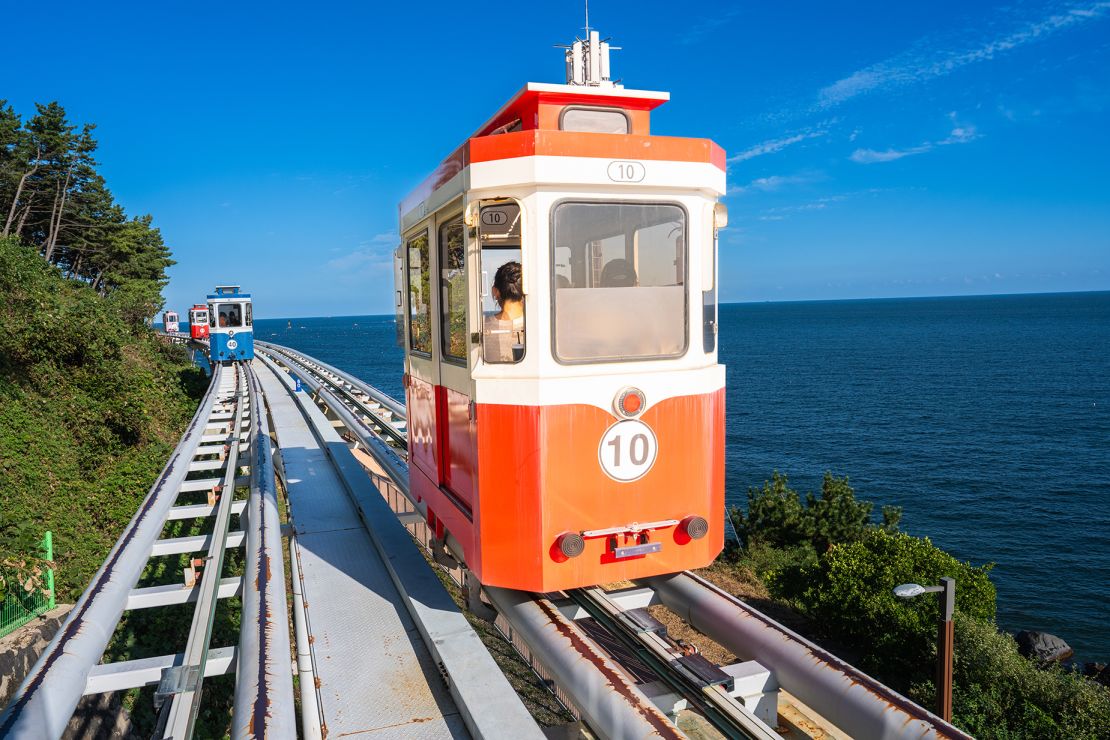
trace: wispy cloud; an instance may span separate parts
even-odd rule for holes
[[[384,232],[360,243],[358,248],[333,258],[324,263],[324,268],[341,273],[341,278],[359,280],[374,276],[384,276],[392,273],[393,265],[392,249],[398,242],[398,236],[392,232]]]
[[[866,148],[856,149],[849,157],[854,163],[869,164],[887,162],[925,153],[942,146],[967,143],[979,138],[976,127],[970,124],[960,125],[956,123],[956,115],[953,111],[949,116],[953,123],[953,128],[947,137],[933,141],[927,141],[915,146],[902,149],[889,148],[884,150],[878,150]]]
[[[765,193],[770,192],[775,192],[787,187],[808,185],[827,179],[824,173],[817,172],[813,173],[805,173],[794,175],[778,175],[759,178],[752,180],[747,185],[731,187],[728,192],[731,195],[759,192]]]
[[[789,136],[767,140],[751,147],[727,159],[728,163],[732,164],[748,160],[756,157],[775,153],[806,140],[826,136],[827,129],[823,126],[817,128],[809,129]]]
[[[917,49],[891,58],[857,71],[820,90],[817,99],[817,109],[829,109],[858,96],[878,90],[918,83],[947,75],[963,67],[992,59],[1001,54],[1046,38],[1061,31],[1103,17],[1110,8],[1110,2],[1103,1],[1064,8],[1047,16],[1026,22],[1021,28],[1006,35],[958,50],[938,51]]]
[[[705,36],[717,29],[728,24],[742,12],[739,8],[730,8],[732,9],[703,18],[682,30],[679,36],[679,44],[688,45],[698,42]]]

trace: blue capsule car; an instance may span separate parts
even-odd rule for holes
[[[212,362],[225,362],[251,360],[253,356],[252,302],[250,294],[242,293],[237,285],[216,286],[215,293],[207,296],[211,324],[210,329],[210,357]]]

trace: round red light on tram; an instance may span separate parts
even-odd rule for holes
[[[641,390],[633,388],[624,388],[617,395],[614,402],[614,408],[618,415],[628,418],[633,418],[639,414],[644,410],[646,403],[646,398]]]

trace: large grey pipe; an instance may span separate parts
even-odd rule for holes
[[[255,373],[247,366],[247,379],[251,402],[251,476],[250,493],[244,519],[246,530],[246,569],[243,588],[241,626],[231,736],[237,740],[245,738],[295,738],[296,734],[287,610],[282,546],[274,471],[269,435],[269,427],[261,387]]]
[[[614,740],[652,738],[681,738],[686,737],[667,718],[633,683],[616,664],[588,639],[547,600],[516,590],[486,587],[484,591],[492,604],[522,638],[532,653],[554,678],[555,682],[573,699],[589,726],[603,736]]]
[[[138,581],[186,475],[213,408],[223,369],[217,364],[213,369],[209,388],[189,426],[149,493],[59,630],[19,688],[0,720],[0,736],[9,740],[19,739],[36,740],[61,737],[84,691],[90,671],[99,661],[124,611],[129,593]]]
[[[773,672],[780,685],[850,736],[862,738],[970,738],[965,733],[729,594],[689,572],[643,579],[643,583],[653,589],[664,604],[695,628],[721,644],[743,659],[757,661]]]

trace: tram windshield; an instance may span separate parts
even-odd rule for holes
[[[222,328],[238,328],[243,325],[242,318],[242,313],[240,305],[235,303],[218,304],[217,311],[218,326]]]
[[[553,208],[553,239],[554,351],[559,362],[574,363],[650,359],[680,356],[686,352],[686,213],[681,207],[671,204],[563,202]]]

